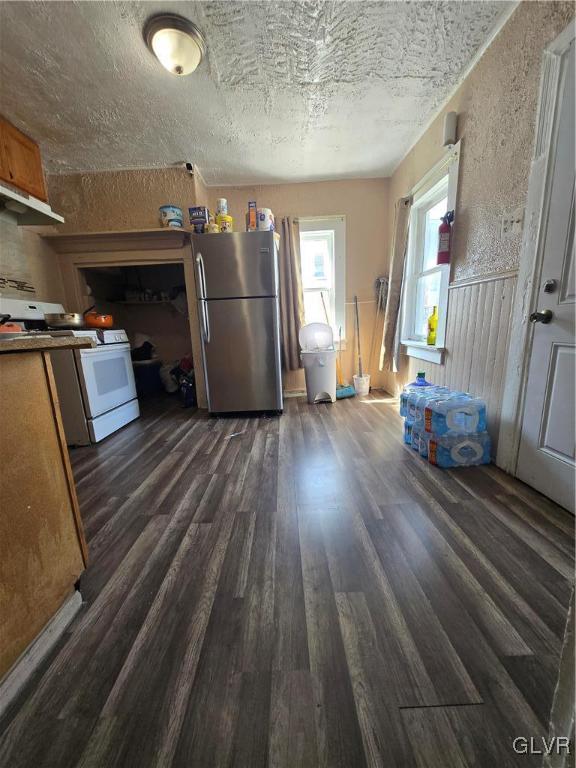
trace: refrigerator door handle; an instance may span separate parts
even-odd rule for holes
[[[208,309],[208,304],[206,301],[202,301],[203,328],[204,341],[206,344],[210,343],[210,329]]]
[[[199,284],[200,298],[205,300],[206,296],[206,284],[204,264],[202,254],[199,252],[196,258],[197,269]]]

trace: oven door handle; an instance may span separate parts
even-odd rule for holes
[[[89,348],[81,348],[77,351],[82,357],[105,353],[110,354],[112,351],[125,353],[130,351],[130,342],[120,342],[122,343],[106,344],[101,344],[95,347]]]

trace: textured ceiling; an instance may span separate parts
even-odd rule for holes
[[[47,170],[51,173],[164,166],[190,160],[199,166],[208,184],[268,182],[389,175],[450,90],[509,4],[500,2],[171,2],[0,2],[0,100],[2,113],[40,142]],[[148,51],[142,39],[143,24],[150,15],[161,10],[173,10],[193,20],[205,33],[209,53],[196,73],[178,79],[165,71]]]

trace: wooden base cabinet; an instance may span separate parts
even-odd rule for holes
[[[75,590],[75,585],[87,563],[87,552],[61,419],[49,352],[0,353],[0,680]]]

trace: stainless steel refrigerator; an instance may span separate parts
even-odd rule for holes
[[[278,256],[277,242],[272,232],[249,232],[196,235],[191,236],[196,269],[196,285],[208,406],[210,413],[226,413],[252,411],[279,411],[283,410],[280,346]]]

